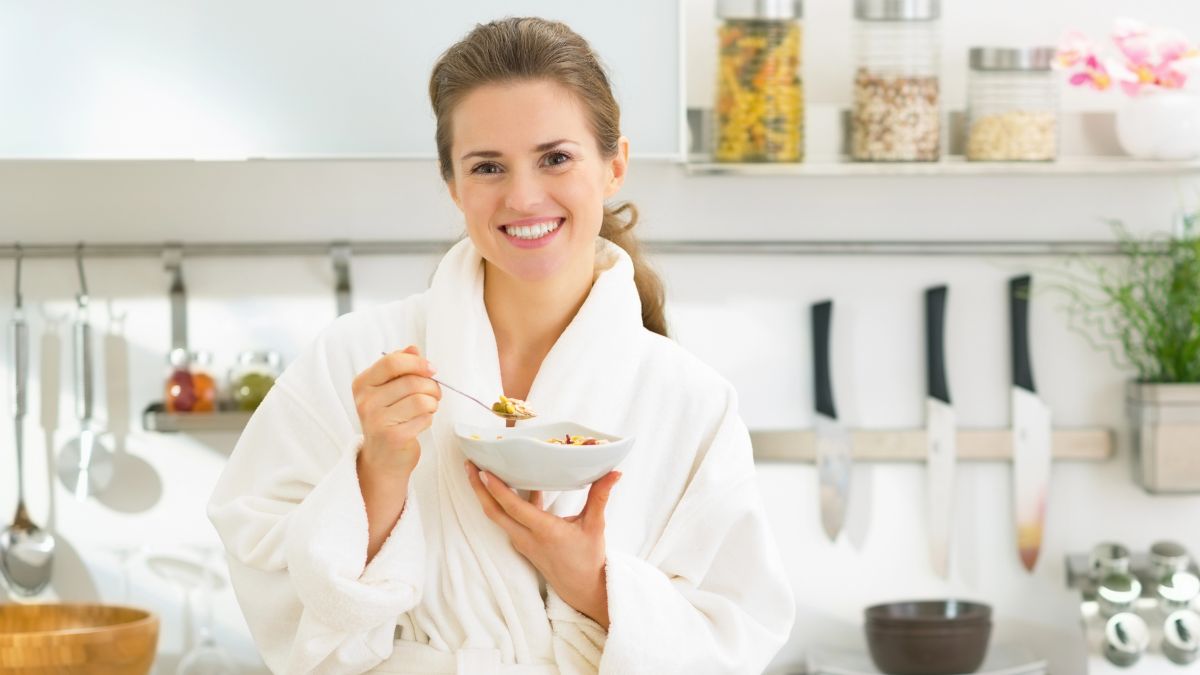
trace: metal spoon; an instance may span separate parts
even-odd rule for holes
[[[533,418],[537,416],[529,410],[529,414],[511,414],[497,411],[490,405],[470,395],[463,391],[441,381],[436,378],[430,377],[431,380],[469,399],[487,410],[493,414],[506,420],[514,422]],[[383,356],[387,356],[387,352],[382,352]]]
[[[16,595],[26,597],[34,596],[42,592],[50,582],[55,545],[54,537],[50,533],[39,528],[29,517],[24,504],[24,449],[23,426],[26,407],[26,394],[28,367],[28,328],[24,319],[20,289],[21,250],[18,244],[16,263],[17,274],[15,311],[11,324],[13,336],[16,388],[14,411],[17,469],[18,503],[13,524],[0,532],[0,570],[9,589]]]

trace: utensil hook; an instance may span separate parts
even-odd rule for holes
[[[76,296],[80,309],[86,308],[88,304],[88,291],[83,264],[83,255],[84,243],[80,242],[77,246],[76,251],[76,261],[80,285],[80,293]]]
[[[18,242],[14,245],[15,251],[15,311],[19,317],[23,308],[23,299],[21,291],[22,268],[23,256],[23,246]]]

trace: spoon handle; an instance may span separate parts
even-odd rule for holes
[[[470,399],[491,412],[491,407],[478,399],[456,388],[441,381],[436,378],[430,377],[430,379],[442,386],[443,386],[457,393]]]

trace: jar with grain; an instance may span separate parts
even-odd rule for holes
[[[850,156],[857,161],[898,162],[917,161],[937,161],[940,157],[941,120],[939,74],[939,0],[855,0],[855,58],[856,64],[851,121]]]
[[[799,0],[720,0],[717,4],[719,49],[715,110],[715,160],[719,162],[797,162],[803,160],[803,135],[804,109],[801,73],[801,4]]]
[[[1053,161],[1058,155],[1058,88],[1055,75],[1051,69],[1056,49],[1050,47],[1028,48],[990,48],[976,47],[969,50],[969,66],[966,158],[972,161]]]

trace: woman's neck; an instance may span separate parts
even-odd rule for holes
[[[570,323],[588,296],[594,279],[594,266],[568,265],[559,278],[549,282],[526,282],[508,275],[485,261],[484,302],[495,337],[500,360],[502,383],[506,395],[525,399],[541,363],[559,337]]]

